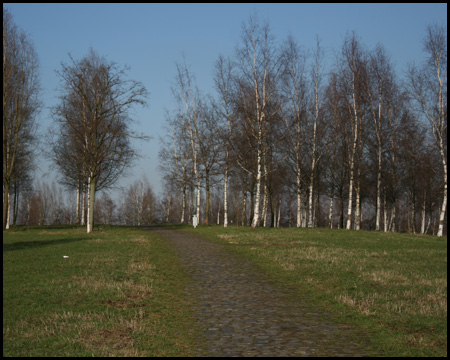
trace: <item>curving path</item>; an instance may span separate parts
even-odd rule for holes
[[[294,302],[281,286],[275,284],[262,274],[252,265],[226,251],[223,246],[192,235],[162,228],[153,228],[157,233],[168,241],[180,258],[193,280],[192,285],[187,290],[187,294],[195,299],[196,319],[203,330],[207,342],[206,350],[199,350],[198,356],[368,356],[367,343],[360,339],[354,329],[335,324],[326,312],[299,299]]]

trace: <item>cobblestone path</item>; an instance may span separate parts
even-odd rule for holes
[[[198,356],[368,356],[365,344],[352,329],[333,323],[329,314],[298,298],[295,303],[282,287],[275,284],[262,274],[251,264],[229,253],[223,246],[192,235],[166,229],[157,228],[153,230],[167,240],[177,253],[193,280],[192,285],[186,290],[188,295],[194,298],[196,315],[196,319],[203,330],[207,345],[206,350],[199,350]]]

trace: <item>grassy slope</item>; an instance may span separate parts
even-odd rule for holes
[[[163,242],[150,232],[128,228],[98,227],[93,234],[87,235],[84,228],[56,227],[18,228],[3,232],[3,356],[184,356],[195,355],[197,337],[189,310],[190,304],[182,292],[188,280],[183,273],[176,258]]]
[[[307,297],[336,314],[341,321],[356,324],[371,334],[375,348],[390,356],[447,356],[447,239],[416,235],[321,229],[304,229],[282,228],[276,229],[260,228],[255,230],[238,227],[200,227],[196,229],[188,228],[184,229],[227,245],[228,249],[250,259],[279,281],[293,288],[297,296]]]

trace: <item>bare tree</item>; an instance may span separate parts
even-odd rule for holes
[[[401,104],[396,101],[396,94],[398,91],[395,82],[395,78],[390,63],[389,59],[383,47],[379,44],[370,57],[368,68],[368,80],[364,82],[370,103],[371,112],[376,139],[377,156],[376,187],[376,221],[375,230],[381,230],[381,211],[383,160],[383,154],[389,151],[393,152],[393,147],[389,144],[388,139],[389,121],[392,121],[393,107],[401,108]],[[390,134],[395,140],[395,134],[392,130]]]
[[[89,199],[87,233],[91,232],[93,228],[95,196],[95,192],[101,187],[111,186],[131,163],[137,155],[136,151],[131,148],[130,138],[149,139],[147,137],[134,133],[130,127],[131,119],[128,115],[130,108],[136,104],[145,105],[147,94],[145,87],[139,82],[126,79],[127,68],[119,68],[114,62],[109,62],[91,49],[87,56],[78,61],[71,58],[72,64],[68,65],[62,64],[62,71],[58,73],[62,82],[62,92],[60,105],[56,108],[55,117],[61,128],[67,131],[75,144],[76,156],[76,161],[80,160],[88,180],[89,192]],[[79,111],[77,116],[67,116],[65,109],[72,107]]]
[[[192,158],[190,150],[191,146],[183,118],[177,115],[174,116],[166,115],[167,129],[168,133],[166,138],[160,138],[161,145],[159,153],[160,165],[160,169],[164,175],[166,181],[175,183],[181,191],[182,197],[181,216],[180,221],[183,225],[185,221],[187,200],[186,195],[188,185],[192,183],[193,175],[191,167]]]
[[[340,69],[341,89],[346,100],[348,112],[347,115],[350,120],[351,141],[349,145],[350,149],[349,164],[349,179],[348,202],[347,220],[346,229],[351,229],[353,217],[353,192],[356,183],[358,182],[359,168],[357,162],[357,156],[358,144],[361,144],[361,130],[364,75],[365,69],[365,61],[361,43],[357,38],[355,32],[345,39],[342,49],[342,58],[341,62],[342,68]],[[359,223],[358,217],[359,205],[359,194],[357,190],[356,216],[357,227]]]
[[[221,55],[215,63],[215,75],[214,77],[216,88],[219,94],[219,103],[220,103],[218,112],[226,121],[228,136],[226,136],[225,147],[224,170],[224,227],[228,227],[228,177],[230,165],[230,152],[231,144],[230,144],[232,133],[232,125],[233,121],[232,114],[233,78],[233,67],[231,62],[229,59],[225,60]]]
[[[314,87],[314,99],[313,122],[312,144],[311,155],[311,166],[309,192],[309,220],[308,227],[314,227],[313,204],[314,184],[316,168],[323,154],[318,152],[318,143],[320,140],[318,136],[318,126],[322,125],[322,132],[324,127],[324,123],[319,124],[319,117],[322,111],[321,106],[320,86],[322,75],[321,77],[322,68],[322,52],[319,39],[317,37],[316,42],[316,48],[314,54],[314,63],[312,71],[312,75]]]
[[[137,180],[126,190],[124,198],[125,200],[122,210],[125,216],[125,223],[131,225],[135,225],[139,226],[152,224],[156,219],[156,211],[157,205],[155,196],[146,177],[144,175],[141,179]]]
[[[416,102],[419,109],[428,121],[436,144],[440,153],[443,172],[443,197],[439,225],[438,236],[443,236],[444,227],[447,202],[447,34],[447,29],[443,26],[427,26],[426,37],[424,41],[424,49],[428,58],[421,68],[411,67],[409,72],[410,88],[410,94]]]
[[[276,88],[280,67],[279,56],[276,52],[268,22],[261,26],[257,21],[256,16],[251,16],[248,23],[242,26],[242,45],[237,51],[237,55],[239,71],[241,97],[246,97],[245,93],[251,90],[251,96],[243,104],[243,108],[250,133],[256,143],[256,190],[253,214],[252,228],[259,226],[261,216],[260,209],[261,186],[263,175],[263,168],[264,152],[268,149],[265,144],[267,133],[267,124],[276,113],[278,109],[269,106],[275,101],[277,88]]]
[[[18,167],[19,159],[25,157],[32,159],[32,143],[34,139],[35,127],[34,119],[39,108],[38,95],[39,91],[38,68],[38,58],[33,46],[25,34],[17,28],[8,10],[3,7],[3,191],[4,195],[3,208],[3,229],[7,229],[9,209],[9,199],[11,182],[18,176]]]
[[[184,125],[187,131],[190,140],[192,153],[192,164],[194,173],[196,180],[196,207],[194,210],[195,221],[199,222],[200,216],[201,180],[199,166],[199,145],[198,124],[200,116],[200,94],[195,84],[195,80],[184,60],[184,64],[177,64],[176,86],[172,90],[174,96],[178,103],[180,117],[184,120]]]
[[[306,56],[301,51],[294,39],[290,35],[285,44],[285,48],[283,52],[283,62],[284,66],[283,77],[283,94],[284,98],[283,117],[288,133],[289,146],[287,146],[288,151],[294,153],[291,157],[293,160],[296,179],[297,209],[297,227],[301,227],[302,186],[301,188],[302,165],[302,150],[304,146],[305,138],[305,127],[307,107],[307,99],[306,92],[307,85],[305,77],[305,68]]]
[[[206,198],[205,201],[205,214],[203,224],[208,225],[209,221],[211,187],[215,186],[215,180],[219,174],[220,157],[222,153],[223,147],[221,123],[219,121],[219,117],[216,110],[217,106],[203,102],[200,109],[201,116],[198,123],[198,135],[199,145],[198,150],[199,162],[202,166],[204,174]]]

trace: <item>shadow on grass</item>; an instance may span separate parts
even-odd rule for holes
[[[31,241],[21,241],[7,244],[3,244],[3,252],[11,251],[24,250],[29,249],[38,248],[51,245],[59,245],[64,244],[86,240],[86,238],[73,238],[71,239],[59,239],[53,240]]]

